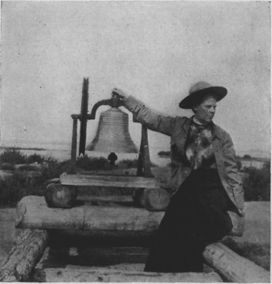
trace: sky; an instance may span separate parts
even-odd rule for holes
[[[228,90],[228,94],[218,105],[214,122],[226,130],[231,134],[237,152],[255,149],[270,152],[270,50],[270,2],[201,2],[163,1],[142,2],[138,1],[120,2],[77,2],[23,2],[4,2],[2,4],[2,31],[1,36],[2,58],[1,103],[1,145],[19,146],[25,144],[38,146],[48,143],[71,143],[72,123],[71,114],[80,112],[82,82],[84,77],[89,77],[89,112],[94,103],[102,99],[109,99],[114,87],[120,88],[144,102],[148,106],[166,115],[179,116],[192,116],[191,110],[181,110],[177,105],[188,93],[189,88],[198,81],[206,81],[214,85],[225,86]],[[169,136],[149,131],[149,146],[169,149]],[[133,140],[139,145],[140,125],[133,123],[130,115],[130,132]],[[93,139],[98,120],[88,122],[87,135],[87,143]],[[97,118],[107,107],[99,108]]]

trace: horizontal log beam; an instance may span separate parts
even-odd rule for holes
[[[62,185],[73,186],[83,186],[88,187],[92,186],[103,187],[134,188],[159,188],[160,186],[158,182],[157,182],[155,178],[150,178],[137,176],[105,175],[97,175],[67,174],[65,173],[60,176],[60,182]]]
[[[43,230],[23,230],[19,236],[15,246],[10,250],[10,252],[4,261],[3,260],[2,266],[0,269],[0,281],[13,281],[27,281],[32,271],[36,264],[39,260],[43,253],[47,243],[47,232]]]
[[[51,282],[201,282],[205,283],[222,282],[222,280],[218,274],[213,272],[209,273],[155,273],[151,272],[129,271],[123,271],[110,269],[86,268],[47,268],[42,271],[33,279],[34,281]]]
[[[17,204],[17,211],[16,226],[20,228],[51,229],[65,229],[94,231],[133,231],[137,232],[141,231],[152,232],[157,228],[163,216],[164,212],[151,212],[141,208],[125,207],[84,206],[80,206],[69,209],[53,208],[48,208],[46,203],[44,197],[32,196],[26,196]]]
[[[59,229],[92,230],[90,231],[100,230],[111,231],[109,230],[124,231],[146,231],[151,232],[157,228],[161,220],[164,213],[162,212],[150,212],[142,208],[123,206],[116,207],[112,206],[90,206],[86,205],[78,206],[69,209],[53,208],[48,208],[44,198],[35,196],[26,196],[17,204],[17,226],[23,228],[52,229]],[[237,235],[237,232],[242,232],[241,224],[237,218],[237,214],[231,212],[230,216],[232,220],[233,226],[232,234]],[[150,198],[154,197],[155,202],[153,205],[153,209],[159,205],[166,205],[165,200],[151,194]],[[129,199],[125,196],[116,196],[115,201],[118,202],[125,202],[129,203]],[[93,198],[93,199],[101,203],[109,201],[106,197],[98,196]]]

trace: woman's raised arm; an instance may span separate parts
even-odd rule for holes
[[[128,96],[125,92],[119,89],[114,88],[112,92],[115,95],[117,95],[123,106],[127,109],[134,114],[137,120],[148,128],[155,131],[171,136],[172,132],[173,132],[176,119],[175,117],[167,116],[161,114],[145,106],[145,104],[132,96]]]

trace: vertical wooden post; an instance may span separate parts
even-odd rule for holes
[[[73,165],[76,163],[76,158],[77,142],[77,116],[75,115],[71,115],[71,116],[73,120],[72,138],[71,151],[71,161]]]
[[[84,155],[85,154],[86,138],[86,132],[87,124],[88,118],[87,120],[88,110],[88,103],[89,95],[88,91],[89,85],[89,80],[88,78],[84,78],[83,80],[82,97],[81,104],[80,123],[80,128],[79,147],[79,155],[83,154]]]
[[[152,177],[153,175],[151,171],[151,164],[149,150],[148,140],[148,136],[147,127],[143,126],[142,127],[143,146],[143,158],[144,176],[147,177]]]
[[[143,176],[143,145],[142,140],[140,146],[138,161],[137,166],[137,176]]]
[[[151,165],[149,152],[148,137],[147,129],[146,127],[142,125],[142,129],[141,142],[139,155],[138,162],[137,175],[139,176],[152,177],[153,175],[151,171]]]

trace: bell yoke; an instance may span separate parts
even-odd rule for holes
[[[120,100],[119,95],[113,93],[111,98],[98,101],[93,106],[90,113],[88,113],[88,109],[89,93],[88,95],[89,80],[85,77],[83,81],[81,108],[81,114],[72,114],[73,124],[71,155],[72,169],[75,169],[75,165],[77,157],[77,127],[78,119],[80,123],[79,152],[79,156],[85,154],[85,150],[105,153],[109,153],[113,152],[118,153],[139,153],[137,168],[137,176],[152,177],[151,166],[149,154],[147,128],[142,125],[141,145],[139,151],[138,150],[129,133],[128,120],[128,114],[120,110],[119,107],[123,106],[123,102]],[[99,121],[95,137],[91,143],[86,146],[86,142],[87,120],[95,120],[97,109],[101,106],[109,106],[111,107],[100,115]],[[133,122],[138,122],[134,116],[133,118]]]

